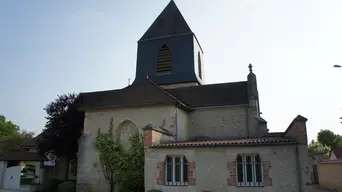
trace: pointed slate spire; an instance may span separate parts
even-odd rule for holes
[[[161,13],[145,33],[141,38],[139,41],[143,41],[146,40],[159,38],[163,37],[179,35],[193,33],[185,20],[177,6],[173,0],[171,0],[164,10]]]

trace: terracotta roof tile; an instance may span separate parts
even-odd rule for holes
[[[250,145],[254,145],[275,144],[291,144],[295,143],[295,140],[289,138],[277,137],[265,137],[261,138],[255,138],[241,139],[221,140],[202,141],[180,142],[160,144],[152,146],[154,148],[169,148],[188,147],[212,147],[229,146]]]

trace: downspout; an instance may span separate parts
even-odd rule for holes
[[[246,122],[247,136],[248,138],[250,136],[249,125],[249,116],[248,109],[250,108],[246,107],[248,108],[245,108]]]
[[[299,168],[301,168],[300,164],[299,149],[299,144],[300,143],[296,142],[296,159],[297,175],[299,187],[299,192],[303,192],[302,179],[301,169]]]
[[[175,140],[177,143],[178,139],[178,107],[176,107],[176,112],[175,117],[176,115],[175,119],[176,117],[176,131]]]

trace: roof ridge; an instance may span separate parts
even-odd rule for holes
[[[184,107],[191,109],[191,108],[178,99],[167,91],[152,81],[151,79],[147,78],[146,78],[152,85],[161,91],[166,95],[171,98]]]
[[[232,82],[220,83],[216,83],[201,85],[197,85],[182,87],[174,88],[170,88],[166,90],[169,90],[184,89],[194,88],[207,87],[211,87],[225,85],[232,84],[243,83],[247,83],[247,81],[235,81],[237,82]]]

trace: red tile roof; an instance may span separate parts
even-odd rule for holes
[[[332,150],[332,151],[335,155],[337,159],[342,159],[342,147],[337,147],[333,149]]]
[[[212,147],[231,146],[250,145],[254,145],[275,144],[291,144],[295,143],[295,140],[289,138],[279,137],[264,137],[260,138],[251,138],[241,139],[221,140],[201,141],[181,142],[168,143],[160,144],[152,146],[154,148],[169,148],[188,147]]]

